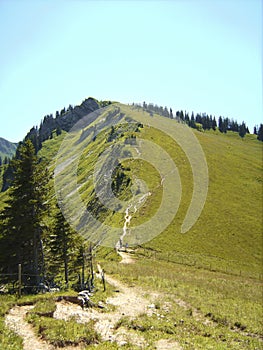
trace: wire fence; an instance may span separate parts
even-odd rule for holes
[[[0,294],[30,294],[51,292],[62,291],[68,289],[69,285],[64,282],[55,282],[43,276],[35,274],[23,273],[19,274],[19,268],[17,273],[0,273]],[[80,275],[76,276],[75,277],[74,281],[70,281],[70,286],[77,287],[81,288],[89,282],[88,279],[86,283],[80,281]]]
[[[238,276],[259,280],[263,279],[262,269],[259,269],[259,267],[248,263],[240,263],[240,261],[232,260],[226,260],[222,258],[214,256],[210,256],[201,254],[183,254],[179,252],[170,251],[164,252],[146,249],[147,248],[140,248],[135,252],[140,256],[155,260],[160,260],[182,265],[195,267],[195,268],[224,273],[231,275]]]
[[[164,261],[182,265],[183,266],[191,266],[197,268],[226,274],[236,276],[240,276],[261,281],[263,280],[262,268],[260,271],[258,266],[246,263],[240,263],[240,261],[228,260],[215,256],[211,256],[200,254],[183,254],[179,252],[169,251],[166,252],[153,250],[141,247],[136,249],[136,255],[145,258],[158,261]],[[19,267],[17,273],[0,273],[0,294],[7,293],[15,294],[13,293],[23,294],[40,292],[44,293],[48,291],[56,291],[65,289],[69,286],[64,283],[59,283],[59,285],[39,275],[19,272]],[[78,276],[79,282],[76,277],[74,286],[79,285],[84,286],[84,280],[80,282],[80,273]],[[39,281],[36,283],[33,281]],[[87,278],[87,283],[89,282]]]

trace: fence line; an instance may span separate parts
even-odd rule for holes
[[[137,254],[150,259],[160,260],[170,262],[177,264],[188,266],[192,266],[197,268],[217,272],[225,273],[229,275],[240,276],[251,278],[259,280],[262,280],[262,273],[256,272],[251,271],[250,265],[246,264],[242,264],[234,260],[226,260],[222,258],[214,256],[208,256],[200,254],[184,254],[177,252],[160,252],[140,247],[136,252]],[[221,267],[219,266],[221,263]],[[236,267],[234,266],[236,263]]]

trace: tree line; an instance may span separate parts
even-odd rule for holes
[[[206,113],[199,113],[195,114],[192,111],[191,115],[187,112],[182,111],[178,111],[174,114],[171,108],[155,105],[151,103],[147,104],[145,101],[141,104],[132,104],[135,108],[142,109],[147,112],[153,117],[153,113],[155,113],[168,118],[175,119],[181,122],[185,123],[190,127],[196,129],[200,131],[205,130],[214,130],[218,129],[221,133],[226,133],[229,131],[237,132],[242,139],[247,133],[249,134],[250,132],[245,122],[239,123],[235,120],[226,117],[219,116],[218,120],[216,120],[215,116],[209,115]],[[263,141],[263,124],[260,124],[260,126],[254,126],[253,132],[257,137],[258,141]]]
[[[52,176],[49,172],[46,164],[38,158],[32,141],[28,138],[17,148],[17,158],[11,161],[14,172],[14,178],[8,194],[8,198],[4,204],[4,208],[0,214],[0,283],[15,283],[17,279],[18,264],[22,265],[23,283],[28,292],[36,290],[41,283],[54,285],[57,276],[61,276],[60,280],[65,286],[69,285],[70,280],[76,284],[84,284],[83,277],[84,273],[83,269],[90,248],[81,236],[74,231],[65,220],[50,186],[50,180]]]

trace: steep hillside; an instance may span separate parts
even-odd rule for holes
[[[186,149],[182,149],[182,141],[176,139],[164,132],[166,126],[180,130],[182,124],[177,121],[146,113],[128,106],[120,105],[108,110],[87,127],[72,134],[64,144],[58,162],[57,190],[65,200],[65,214],[86,238],[113,247],[122,244],[142,246],[140,253],[146,256],[153,256],[161,259],[238,274],[257,275],[261,273],[262,247],[261,243],[262,217],[262,166],[261,161],[262,145],[254,135],[247,135],[243,140],[235,133],[222,134],[218,131],[194,132],[193,136],[201,146],[208,169],[208,180],[204,171],[203,181],[207,181],[207,196],[199,217],[185,234],[181,233],[181,228],[193,200],[194,180],[194,158],[199,149],[191,148],[192,156]],[[140,155],[140,144],[146,140],[151,141],[169,154],[179,173],[174,175],[174,183],[182,193],[172,200],[164,190],[164,183],[173,179],[164,161],[160,163],[164,173],[155,167],[153,154],[160,150],[152,148],[152,157],[145,158]],[[117,204],[111,201],[103,204],[101,184],[106,186],[111,176],[111,189],[118,198]],[[113,166],[111,158],[104,158],[102,168],[97,167],[105,151],[117,145],[121,147],[115,155],[118,160]],[[163,202],[163,197],[172,201],[162,214],[161,219],[153,221]],[[72,180],[71,176],[77,163],[77,177]],[[173,181],[168,191],[173,192]],[[157,227],[158,234],[151,233]],[[100,176],[104,180],[99,183]],[[111,166],[116,169],[111,172]],[[167,227],[162,222],[169,223]],[[159,158],[165,156],[160,153]],[[180,185],[176,176],[180,178]],[[147,227],[149,222],[154,223]]]
[[[15,153],[15,149],[16,151],[17,144],[15,143],[10,142],[5,139],[0,137],[0,156],[2,160],[2,162],[5,158],[6,157],[11,158]]]
[[[247,134],[243,139],[233,132],[225,134],[212,130],[203,132],[191,131],[203,150],[208,170],[208,183],[206,200],[199,216],[188,232],[181,234],[181,229],[190,205],[193,193],[193,168],[186,151],[179,144],[176,139],[151,124],[156,120],[161,123],[167,122],[178,130],[181,124],[174,120],[147,113],[133,107],[120,105],[109,107],[82,126],[72,134],[64,132],[57,137],[55,131],[52,138],[43,142],[43,146],[38,155],[48,161],[52,171],[59,169],[59,164],[65,160],[56,157],[64,138],[63,148],[68,159],[76,158],[77,164],[77,178],[71,178],[71,171],[76,163],[70,162],[69,168],[64,164],[57,185],[62,181],[62,189],[56,188],[57,194],[71,199],[68,216],[78,230],[88,239],[113,247],[122,244],[142,246],[136,250],[143,256],[150,257],[232,273],[258,277],[262,272],[262,162],[262,143],[256,140],[256,136]],[[158,235],[152,234],[153,227],[139,226],[150,221],[158,211],[165,195],[163,186],[167,180],[156,167],[151,157],[141,159],[139,147],[147,139],[167,152],[178,170],[180,184],[175,181],[179,193],[181,187],[180,203],[171,204],[162,214],[162,221],[169,220],[171,214],[172,219],[166,227],[157,221],[153,221],[155,226],[160,227]],[[118,144],[122,145],[117,154],[118,162],[114,165],[112,173],[109,168],[107,174],[99,173],[98,165],[104,151]],[[93,176],[95,171],[97,177],[108,178],[111,190],[118,200],[115,204],[103,203],[102,194]],[[88,222],[81,212],[86,207],[92,218],[104,223],[105,227],[93,221]],[[164,172],[170,173],[166,165],[161,163]],[[143,233],[144,239],[136,237],[142,233],[141,227],[146,229]],[[7,195],[1,193],[1,205]],[[83,207],[78,208],[80,194]],[[104,168],[110,167],[108,160],[104,164]],[[60,149],[59,156],[64,155]],[[153,148],[152,153],[159,151]],[[173,181],[172,175],[169,181]]]

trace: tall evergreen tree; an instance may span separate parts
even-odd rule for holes
[[[27,283],[38,285],[40,276],[43,272],[43,267],[42,263],[43,259],[42,236],[42,221],[46,206],[47,190],[47,185],[49,178],[47,171],[43,165],[39,163],[32,142],[28,138],[19,148],[19,158],[11,162],[14,170],[14,179],[10,191],[10,198],[6,201],[4,210],[1,214],[1,230],[2,234],[0,238],[0,264],[2,272],[7,273],[16,273],[19,262],[22,266],[22,270],[24,274],[28,274]]]
[[[220,115],[218,123],[219,129],[220,132],[225,133],[227,132],[228,128],[229,121],[228,118],[222,118]]]
[[[60,209],[57,207],[57,213],[55,217],[54,228],[50,238],[50,251],[54,258],[55,263],[53,266],[54,272],[58,273],[60,269],[61,265],[63,265],[64,275],[64,279],[66,286],[68,286],[69,280],[69,275],[70,267],[72,266],[73,258],[76,249],[77,233],[73,230],[69,224],[65,219]]]
[[[243,121],[242,123],[239,127],[239,136],[242,138],[246,135],[247,131],[246,125]]]
[[[259,141],[263,141],[263,124],[260,124],[259,128],[258,129],[258,134],[257,138]]]
[[[217,127],[217,123],[215,117],[214,117],[212,121],[212,129],[215,131]]]

